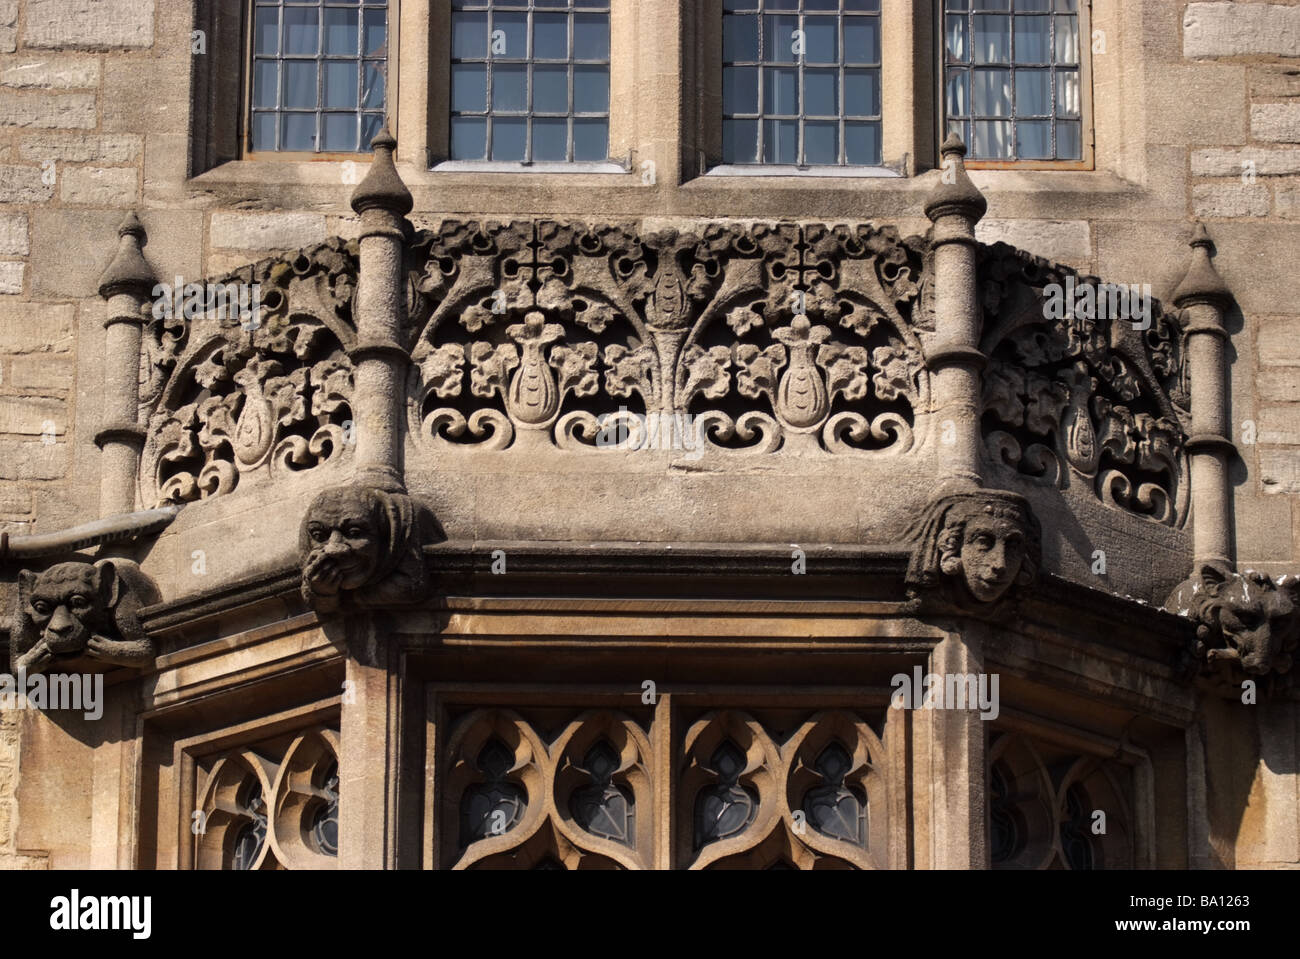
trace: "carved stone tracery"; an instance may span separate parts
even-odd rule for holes
[[[1073,308],[1068,291],[1105,289],[1099,280],[1047,262],[1001,243],[984,249],[980,270],[980,296],[985,318],[983,348],[991,360],[985,373],[983,433],[990,462],[1035,482],[1063,488],[1074,482],[1086,483],[1105,504],[1167,525],[1182,525],[1187,513],[1186,457],[1188,398],[1181,319],[1152,299],[1149,330],[1137,329],[1145,320],[1111,317],[1110,300],[1093,310]],[[1066,303],[1063,318],[1053,319],[1049,301],[1055,297]]]
[[[352,365],[347,353],[355,341],[350,309],[357,276],[355,245],[336,239],[294,254],[249,265],[217,282],[259,288],[259,309],[251,316],[210,309],[168,316],[163,303],[147,325],[141,375],[142,415],[149,427],[141,469],[142,498],[148,503],[184,503],[231,491],[242,482],[257,482],[277,473],[302,471],[348,455],[352,410]]]
[[[1080,871],[1139,868],[1134,832],[1133,771],[1120,763],[1076,754],[1047,741],[1016,733],[998,732],[991,739],[987,762],[990,865],[995,869],[1064,869]]]
[[[306,729],[289,738],[237,749],[200,764],[197,807],[189,817],[189,832],[194,841],[194,868],[236,870],[337,869],[339,789],[338,765],[339,733],[329,728]]]
[[[482,708],[459,718],[450,734],[435,826],[439,834],[443,867],[483,869],[648,869],[661,857],[656,819],[666,813],[652,786],[651,772],[661,760],[643,724],[625,712],[591,710],[562,725],[548,740],[547,726],[521,711]],[[777,729],[746,713],[725,710],[704,715],[691,725],[672,761],[682,769],[671,794],[678,830],[672,857],[680,868],[883,868],[888,861],[886,781],[883,746],[873,730],[855,714],[837,710],[811,714],[787,729]]]
[[[449,222],[415,240],[410,302],[412,317],[427,317],[413,355],[419,372],[418,425],[432,443],[502,449],[521,442],[551,443],[564,449],[623,446],[639,427],[631,417],[653,416],[687,424],[683,444],[767,452],[780,448],[902,452],[911,447],[914,418],[926,403],[926,379],[910,316],[922,282],[921,243],[870,227],[708,225],[699,234],[671,231],[641,237],[625,226],[596,227],[541,221],[503,225]]]

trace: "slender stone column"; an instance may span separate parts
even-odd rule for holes
[[[945,702],[944,708],[915,712],[913,726],[926,727],[922,733],[928,746],[928,756],[918,755],[918,763],[928,762],[929,783],[928,836],[917,836],[919,842],[929,841],[928,869],[990,869],[987,829],[987,739],[985,721],[972,705],[958,709],[955,703]],[[951,635],[933,649],[927,671],[946,683],[946,676],[985,675],[983,651],[988,637],[988,626],[970,621],[963,626],[961,635]]]
[[[978,300],[975,226],[987,210],[987,201],[970,180],[964,167],[965,145],[954,133],[943,144],[939,182],[925,202],[925,212],[934,225],[932,242],[937,332],[929,345],[928,358],[936,423],[938,428],[940,475],[950,487],[981,486],[979,467],[982,372],[988,359],[980,352],[981,322]]]
[[[1236,561],[1232,538],[1231,491],[1228,471],[1231,458],[1236,454],[1228,412],[1227,331],[1223,319],[1232,297],[1212,263],[1209,253],[1213,245],[1203,224],[1198,224],[1191,245],[1193,251],[1189,270],[1172,297],[1175,305],[1186,312],[1187,356],[1191,402],[1192,435],[1187,445],[1191,461],[1192,521],[1195,559],[1198,563],[1216,561],[1231,564]]]
[[[116,254],[101,277],[98,293],[108,302],[105,325],[103,410],[100,429],[94,439],[102,451],[100,515],[105,516],[135,511],[136,506],[136,479],[146,431],[139,425],[139,376],[142,328],[146,321],[145,310],[157,282],[152,269],[142,255],[141,246],[147,241],[145,231],[133,211],[126,218],[118,231],[120,239]]]
[[[350,204],[361,217],[359,280],[354,305],[357,341],[349,355],[354,365],[354,408],[358,480],[393,491],[403,491],[403,421],[405,382],[410,356],[400,342],[406,307],[403,265],[407,215],[414,203],[394,166],[393,157],[396,141],[385,126],[371,143],[376,155],[369,172],[354,193]]]

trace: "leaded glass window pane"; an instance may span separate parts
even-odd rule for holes
[[[387,0],[256,0],[252,24],[252,113],[249,126],[249,144],[252,151],[369,152],[371,140],[384,123],[387,55]]]
[[[968,145],[970,160],[1079,160],[1083,159],[1079,59],[1079,13],[1077,0],[945,0],[943,27],[945,59],[944,95],[948,132],[958,133]]]
[[[723,18],[723,162],[729,164],[774,164],[808,166],[880,165],[881,73],[881,21],[879,0],[725,0]]]
[[[451,42],[452,49],[450,151],[451,160],[489,160],[527,163],[601,161],[608,159],[610,67],[609,0],[453,0]]]

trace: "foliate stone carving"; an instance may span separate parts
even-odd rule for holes
[[[989,606],[1004,598],[1014,586],[1026,587],[1035,582],[1041,562],[1041,536],[1039,524],[1028,502],[1017,494],[991,489],[941,495],[928,506],[911,531],[912,552],[909,564],[908,584],[923,592],[933,589],[945,600],[967,608]]]
[[[242,483],[265,481],[278,473],[300,472],[347,456],[351,449],[353,370],[347,354],[355,339],[351,310],[357,272],[356,246],[336,239],[296,254],[252,264],[204,288],[249,291],[244,310],[223,308],[221,300],[191,303],[183,297],[159,300],[148,323],[142,360],[142,417],[148,421],[148,436],[142,462],[143,498],[148,502],[181,503],[229,492]]]
[[[153,581],[128,560],[106,559],[95,563],[73,562],[58,564],[40,573],[23,570],[18,576],[17,607],[10,635],[10,668],[33,674],[58,666],[73,666],[81,671],[113,666],[147,668],[153,664],[156,648],[139,623],[139,609],[162,599]]]
[[[339,732],[320,726],[295,734],[286,746],[283,741],[230,751],[210,762],[197,783],[197,809],[183,812],[195,841],[195,868],[236,870],[337,869],[339,791]]]
[[[413,352],[418,378],[415,426],[429,442],[445,447],[505,448],[524,443],[587,449],[624,446],[638,419],[653,416],[690,425],[685,444],[754,452],[784,449],[850,453],[908,450],[916,413],[927,401],[924,365],[911,316],[923,293],[923,242],[867,226],[707,226],[699,234],[670,231],[643,236],[624,226],[592,226],[542,221],[504,224],[446,222],[437,233],[420,233],[412,245],[409,312],[422,329]]]
[[[1166,611],[1189,618],[1197,624],[1196,661],[1201,668],[1232,677],[1238,670],[1252,676],[1289,674],[1300,635],[1300,578],[1284,574],[1276,579],[1255,571],[1237,572],[1220,562],[1201,563],[1189,578],[1176,588],[1165,604]]]
[[[985,377],[983,429],[987,454],[993,463],[1034,482],[1064,488],[1072,483],[1086,483],[1106,505],[1167,525],[1182,525],[1187,513],[1186,425],[1189,421],[1183,337],[1177,317],[1137,289],[1110,286],[998,243],[982,250],[979,283],[985,330],[982,350],[991,358]]]
[[[991,740],[988,761],[989,855],[993,869],[1066,869],[1080,871],[1135,868],[1131,771],[1120,763],[1077,754],[1052,743],[1025,735],[997,732]]]
[[[375,608],[419,603],[427,596],[427,578],[422,552],[431,521],[425,509],[409,495],[360,484],[326,489],[313,500],[302,522],[299,540],[303,598],[320,614],[347,608]]]

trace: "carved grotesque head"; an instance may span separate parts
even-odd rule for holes
[[[324,592],[359,589],[370,581],[379,563],[388,535],[385,512],[376,492],[372,489],[344,487],[325,491],[313,503],[304,522],[301,545],[305,554],[306,566],[312,568]]]
[[[980,604],[991,604],[1002,598],[1014,584],[1027,585],[1036,578],[1040,557],[1039,529],[1028,503],[1019,495],[998,491],[975,491],[941,497],[929,507],[921,523],[909,578],[914,583],[933,585],[942,579]]]
[[[20,574],[20,612],[28,618],[51,653],[56,656],[72,656],[85,650],[92,635],[112,630],[114,625],[112,611],[119,599],[120,582],[113,567],[74,562],[58,564],[39,574],[23,570]]]
[[[11,669],[38,673],[57,660],[81,659],[134,668],[147,667],[153,660],[156,649],[137,618],[140,609],[161,599],[156,586],[133,562],[121,559],[104,559],[95,563],[73,562],[58,564],[39,574],[24,570],[19,573],[17,608],[10,634]]]
[[[1284,576],[1277,582],[1264,574],[1253,572],[1239,573],[1222,563],[1204,563],[1174,593],[1166,605],[1168,611],[1191,617],[1197,622],[1197,633],[1206,661],[1238,660],[1243,671],[1252,675],[1289,672],[1293,664],[1293,653],[1300,635],[1300,581]]]
[[[384,605],[416,601],[421,595],[424,580],[421,547],[423,512],[409,496],[362,484],[324,490],[310,505],[300,531],[303,597],[320,612],[336,609],[345,596],[358,605]]]

